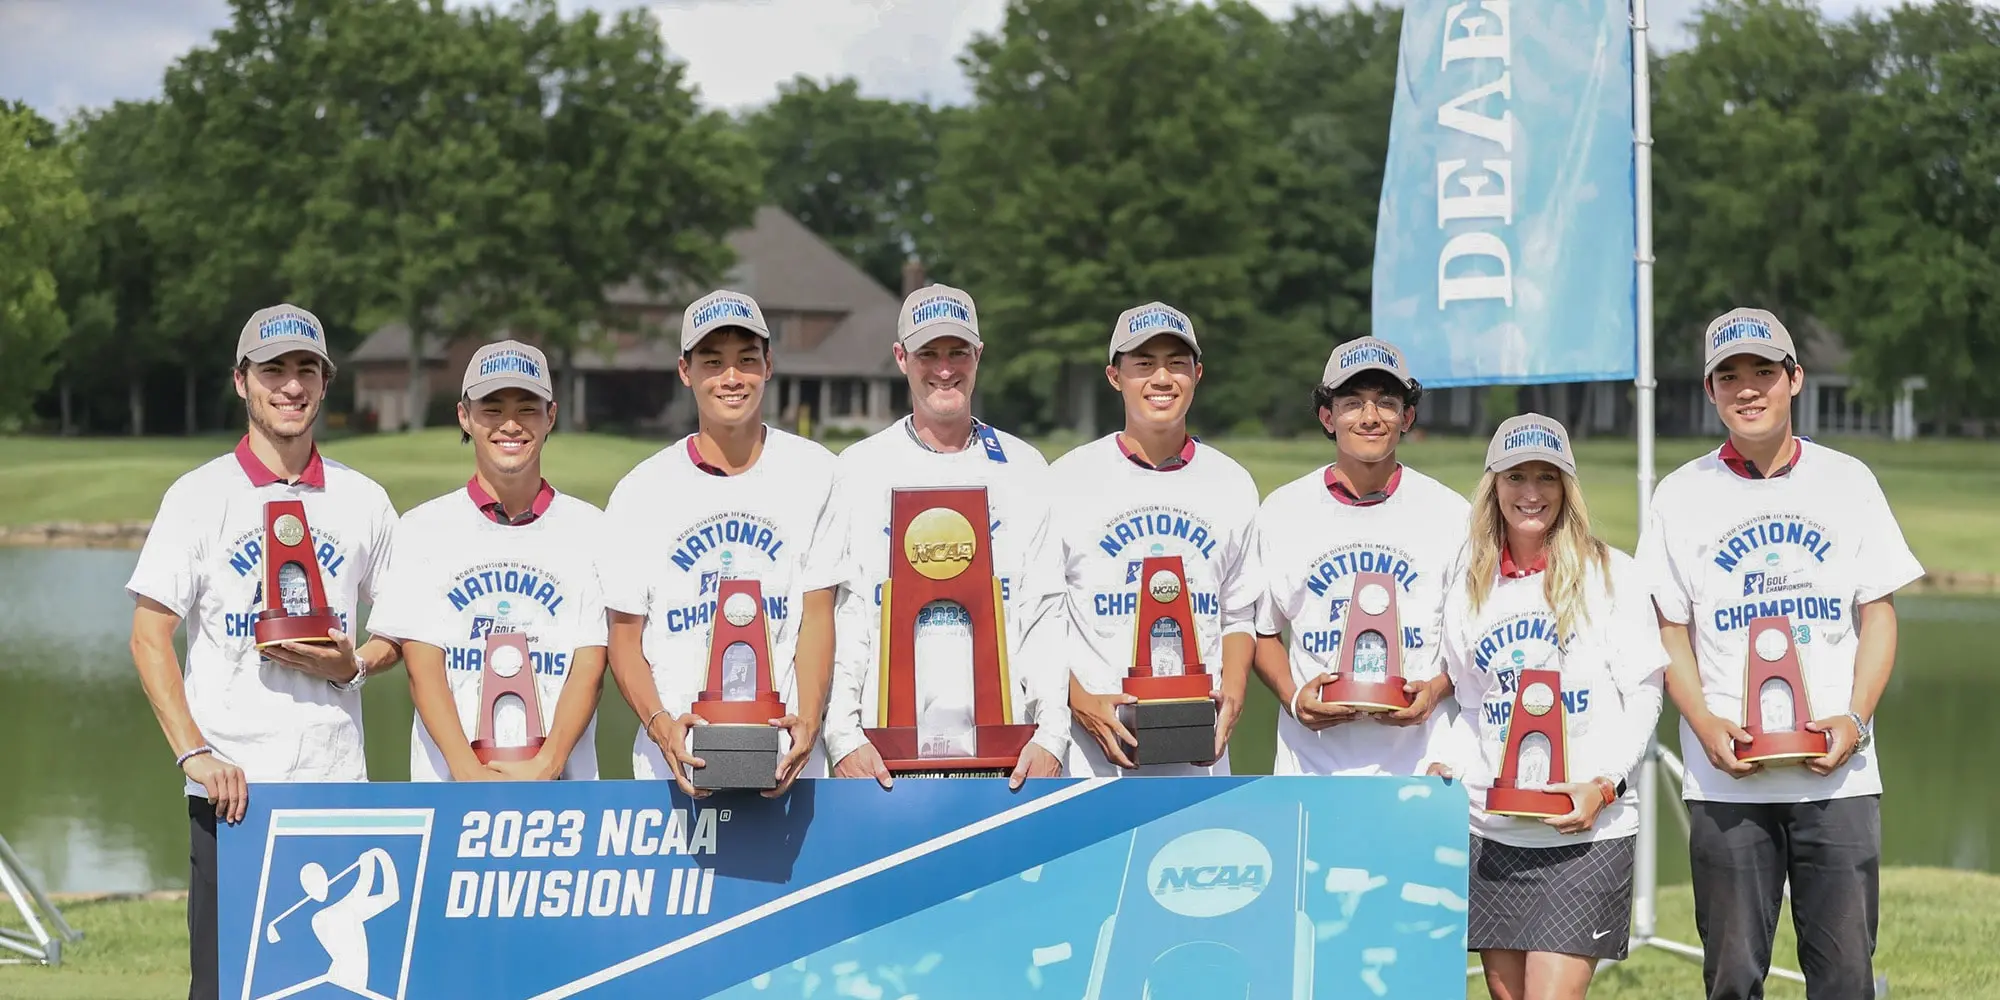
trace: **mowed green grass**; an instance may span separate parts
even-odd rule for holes
[[[1883,871],[1882,926],[1875,967],[1889,978],[1892,995],[1900,1000],[1993,1000],[2000,997],[2000,984],[1991,943],[2000,936],[2000,875],[1908,867]],[[149,899],[74,903],[64,908],[65,917],[87,936],[67,951],[62,968],[0,967],[0,1000],[172,1000],[186,995],[186,952],[183,903]],[[1598,1000],[1678,1000],[1703,994],[1699,964],[1655,949],[1641,949],[1626,962],[1600,974],[1589,994]],[[1690,892],[1685,885],[1662,888],[1658,903],[1660,932],[1669,939],[1696,945]],[[1789,908],[1783,916],[1774,962],[1788,968],[1797,968]],[[1768,983],[1767,996],[1779,1000],[1805,997],[1803,986],[1774,978]],[[1467,998],[1487,997],[1482,979],[1468,979]],[[10,909],[0,919],[0,926],[21,926]],[[1344,995],[1334,983],[1326,996]]]
[[[233,447],[235,437],[191,438],[0,438],[0,524],[144,520],[153,517],[161,494],[179,475]],[[1859,457],[1875,471],[1918,558],[1932,571],[2000,573],[2000,444],[1960,440],[1897,442],[1873,439],[1830,439],[1825,442]],[[453,428],[337,439],[323,445],[324,453],[358,469],[382,484],[402,511],[457,486],[471,474],[471,456]],[[557,434],[549,443],[545,462],[548,479],[566,492],[602,505],[621,476],[667,442],[594,434]],[[1603,439],[1578,442],[1585,490],[1600,537],[1629,551],[1638,538],[1636,445],[1628,439]],[[1248,466],[1264,493],[1331,460],[1333,445],[1320,437],[1291,439],[1211,439],[1212,443]],[[1405,443],[1401,456],[1410,465],[1469,495],[1478,481],[1485,440],[1435,437]],[[1656,479],[1714,446],[1714,440],[1659,441],[1655,465]],[[1043,453],[1053,459],[1075,443],[1073,436],[1039,442]]]

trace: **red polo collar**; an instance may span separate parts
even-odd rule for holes
[[[1135,465],[1154,471],[1171,472],[1186,467],[1192,460],[1196,454],[1197,440],[1192,436],[1187,437],[1178,454],[1168,457],[1156,466],[1150,463],[1139,453],[1128,446],[1121,433],[1114,436],[1121,454]]]
[[[528,510],[511,517],[507,515],[501,502],[491,496],[481,485],[476,476],[467,482],[467,493],[480,512],[499,525],[518,526],[532,523],[546,514],[556,494],[545,479],[541,481],[539,489]]]
[[[1336,465],[1327,466],[1324,473],[1324,483],[1330,495],[1342,504],[1352,506],[1372,506],[1383,502],[1390,498],[1398,488],[1403,467],[1399,464],[1385,485],[1380,491],[1357,496],[1348,485],[1338,477]]]
[[[1514,561],[1510,551],[1503,545],[1500,560],[1499,571],[1505,578],[1520,579],[1545,571],[1547,567],[1547,553],[1545,548],[1531,565],[1524,569],[1520,568]]]
[[[686,451],[689,459],[697,469],[712,476],[725,477],[729,475],[727,471],[704,460],[700,454],[696,442],[696,435],[691,435],[686,438]]]
[[[1802,439],[1795,436],[1791,439],[1792,453],[1790,460],[1771,473],[1766,474],[1760,470],[1736,448],[1732,440],[1725,440],[1719,452],[1719,459],[1735,474],[1744,479],[1764,479],[1781,477],[1793,471],[1803,453]]]
[[[270,470],[251,450],[247,432],[234,449],[234,455],[252,485],[260,487],[286,481]],[[315,443],[308,462],[295,484],[320,489],[325,489],[325,477],[324,464]]]

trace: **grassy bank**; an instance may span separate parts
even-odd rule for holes
[[[1876,960],[1898,1000],[1978,1000],[2000,997],[2000,977],[1995,977],[1991,942],[2000,936],[2000,876],[1937,869],[1909,868],[1884,871],[1880,943]],[[62,968],[0,968],[0,997],[9,1000],[165,1000],[186,996],[184,909],[178,901],[149,899],[73,903],[64,914],[87,937],[67,952]],[[1599,1000],[1677,1000],[1702,994],[1699,964],[1648,948],[1599,977],[1590,995]],[[1659,901],[1659,925],[1665,937],[1695,944],[1690,891],[1683,885],[1663,888]],[[1782,920],[1776,962],[1796,968],[1789,913]],[[1773,979],[1766,994],[1774,999],[1804,997],[1802,986]],[[1467,998],[1486,997],[1482,983],[1469,981]]]
[[[0,437],[0,525],[143,520],[153,517],[162,491],[179,475],[233,446],[234,438],[61,439]],[[1933,572],[2000,573],[2000,475],[2000,446],[1968,441],[1893,442],[1859,438],[1827,442],[1860,457],[1875,470],[1919,559]],[[463,483],[472,463],[454,428],[348,438],[329,442],[323,452],[376,478],[403,510]],[[547,451],[547,476],[561,489],[601,505],[621,476],[663,442],[592,434],[557,435]],[[1629,440],[1591,440],[1577,445],[1586,491],[1601,536],[1629,550],[1636,540],[1636,449]],[[1321,438],[1288,440],[1252,439],[1211,441],[1244,463],[1265,492],[1330,460],[1332,445]],[[1467,493],[1477,482],[1486,442],[1456,437],[1409,442],[1403,453],[1408,463]],[[1708,440],[1660,441],[1655,469],[1659,477],[1714,445]],[[1043,452],[1053,458],[1075,443],[1073,438],[1041,442]]]

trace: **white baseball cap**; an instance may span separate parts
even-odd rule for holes
[[[1488,472],[1498,472],[1531,461],[1547,461],[1574,478],[1576,474],[1576,465],[1566,430],[1560,422],[1546,416],[1531,412],[1510,418],[1500,424],[1489,443],[1485,467]]]
[[[1161,302],[1156,301],[1124,311],[1119,317],[1112,330],[1108,357],[1114,361],[1119,353],[1136,349],[1154,336],[1165,334],[1176,337],[1186,343],[1198,361],[1202,355],[1192,320],[1180,311]]]
[[[294,350],[307,350],[331,362],[326,344],[323,324],[310,312],[289,303],[257,310],[245,323],[240,333],[237,348],[237,362],[264,363]]]
[[[744,294],[726,290],[716,290],[690,304],[685,311],[680,332],[680,352],[687,354],[705,337],[716,330],[728,327],[742,328],[769,342],[770,332],[761,309],[755,300]]]
[[[933,340],[945,336],[958,336],[974,346],[981,346],[976,307],[968,293],[949,286],[934,284],[915,289],[904,301],[898,317],[897,339],[906,351],[914,351]]]

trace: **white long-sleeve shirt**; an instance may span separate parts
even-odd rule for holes
[[[1262,589],[1250,533],[1261,500],[1253,477],[1238,463],[1216,449],[1190,441],[1184,455],[1158,469],[1129,458],[1114,433],[1073,449],[1049,466],[1056,486],[1056,525],[1062,549],[1071,637],[1065,663],[1084,689],[1094,694],[1119,693],[1132,664],[1142,561],[1149,556],[1178,556],[1182,558],[1199,657],[1215,691],[1221,688],[1223,635],[1254,635],[1256,603]],[[1229,774],[1226,756],[1212,767],[1179,764],[1145,765],[1131,772],[1111,764],[1081,723],[1073,723],[1069,769],[1071,774]]]
[[[1590,830],[1576,835],[1561,834],[1538,819],[1491,815],[1482,806],[1501,769],[1521,670],[1550,669],[1560,674],[1566,776],[1550,775],[1549,781],[1627,780],[1641,760],[1659,717],[1667,655],[1660,640],[1647,579],[1631,556],[1611,550],[1609,581],[1593,564],[1586,580],[1586,616],[1559,651],[1554,615],[1544,596],[1544,575],[1496,576],[1483,606],[1473,612],[1463,573],[1451,580],[1444,618],[1441,665],[1451,679],[1459,709],[1448,751],[1438,755],[1466,782],[1473,830],[1485,838],[1518,847],[1547,847],[1632,836],[1638,831],[1636,786],[1602,809]]]
[[[1033,741],[1062,762],[1068,751],[1070,717],[1063,652],[1068,638],[1068,620],[1062,609],[1060,546],[1052,530],[1047,460],[1026,441],[981,423],[970,446],[958,452],[936,452],[916,441],[906,418],[840,452],[832,500],[847,527],[846,576],[837,599],[836,667],[824,735],[830,765],[866,744],[863,728],[878,726],[881,593],[889,575],[890,491],[898,487],[986,486],[995,573],[1001,580],[1015,724],[1036,724]]]

